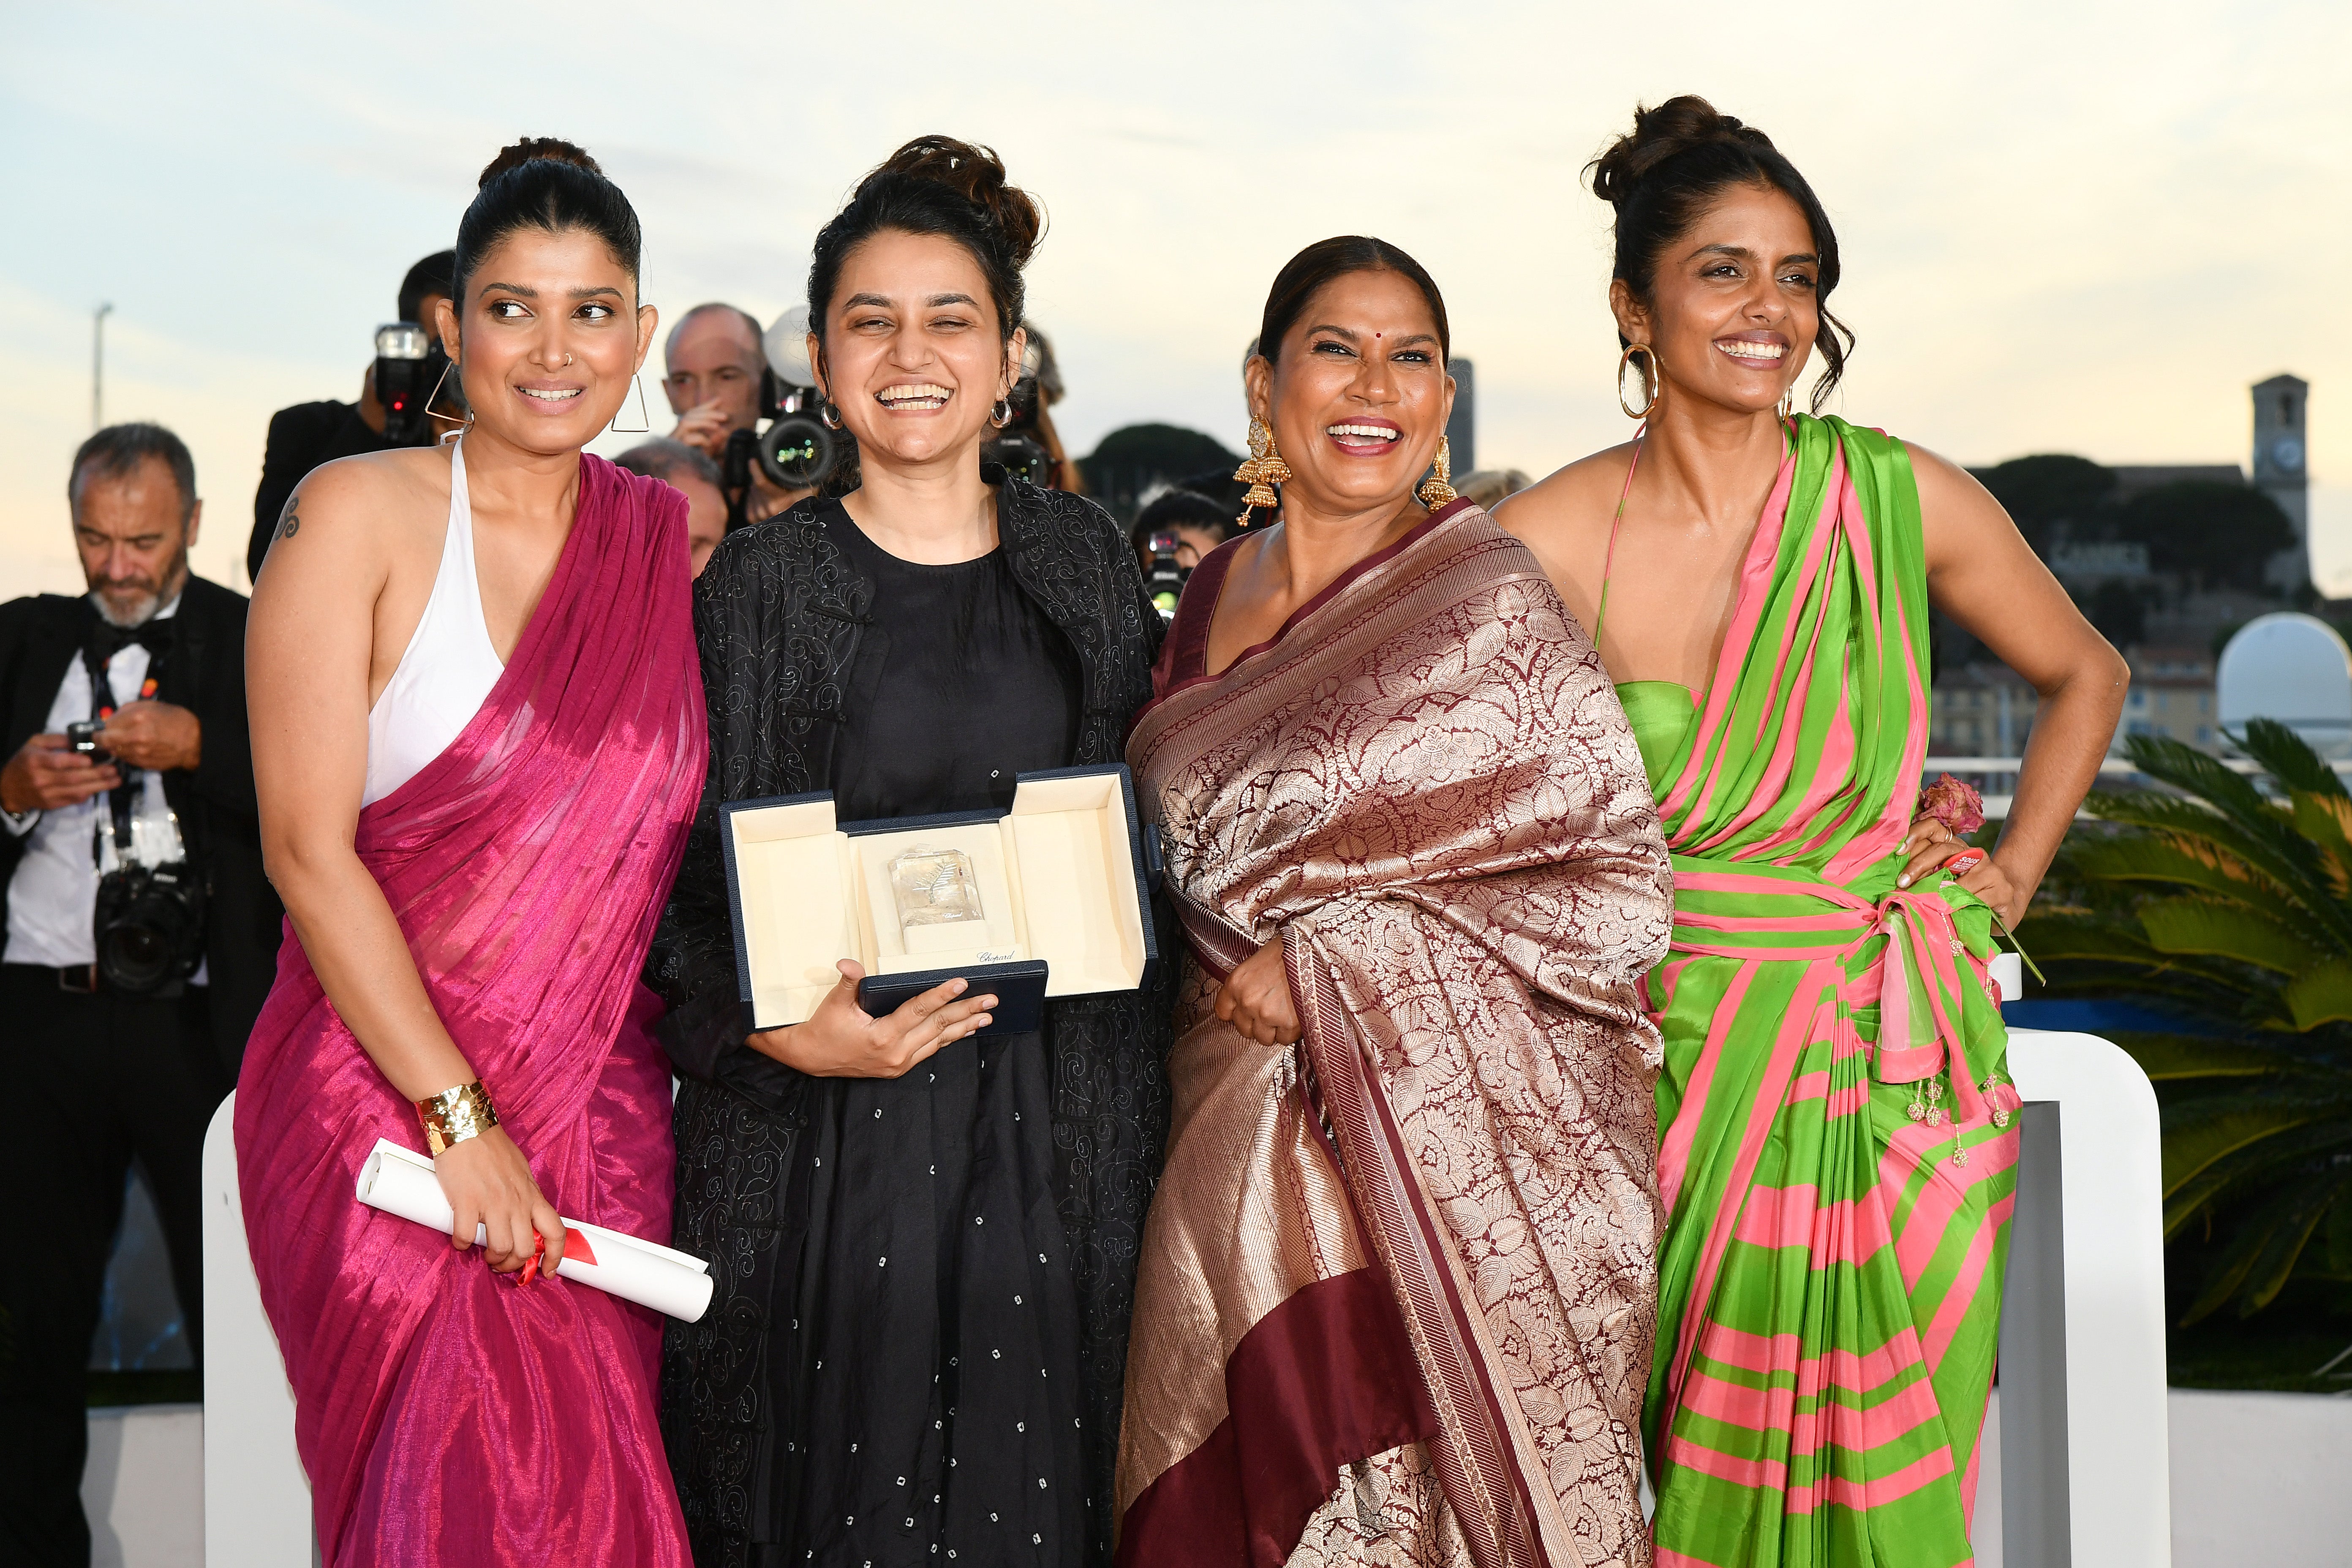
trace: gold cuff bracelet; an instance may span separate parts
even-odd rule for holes
[[[499,1123],[499,1118],[482,1084],[478,1080],[415,1102],[431,1154],[436,1157],[451,1146],[475,1137]]]

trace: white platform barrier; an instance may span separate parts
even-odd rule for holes
[[[2025,1104],[2001,1331],[2000,1502],[1997,1513],[2005,1568],[2168,1568],[2171,1563],[2158,1121],[2153,1088],[2127,1053],[2097,1036],[2013,1029],[2010,1069]],[[206,1369],[205,1530],[208,1563],[254,1568],[308,1568],[315,1563],[308,1486],[293,1444],[294,1405],[274,1335],[262,1310],[243,1227],[231,1134],[234,1096],[216,1113],[205,1146]],[[2009,996],[2016,995],[2014,974],[1996,973]]]
[[[277,1342],[262,1307],[243,1224],[232,1131],[235,1093],[221,1104],[208,1129],[203,1155],[205,1397],[204,1422],[205,1548],[207,1563],[251,1568],[311,1568],[318,1559],[312,1533],[310,1493],[294,1443],[295,1404]]]
[[[2155,1091],[2133,1058],[2097,1036],[2017,1029],[2011,1032],[2010,1069],[2025,1106],[2000,1335],[2000,1561],[2009,1568],[2168,1568],[2171,1562],[2159,1128]]]

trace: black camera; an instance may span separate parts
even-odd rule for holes
[[[832,469],[840,446],[835,435],[817,416],[823,399],[814,385],[800,385],[781,378],[771,369],[763,372],[760,414],[771,422],[758,435],[754,450],[759,465],[771,482],[782,489],[814,489]]]
[[[1154,531],[1150,538],[1150,562],[1146,575],[1147,591],[1163,616],[1173,617],[1191,571],[1178,563],[1179,535],[1173,528]]]
[[[102,764],[112,761],[111,754],[103,749],[97,738],[105,726],[102,720],[70,721],[65,730],[69,750],[89,758],[94,763]]]
[[[1058,488],[1060,465],[1039,433],[1038,419],[1042,395],[1040,373],[1042,351],[1034,338],[1024,357],[1021,374],[1006,401],[1011,415],[1003,428],[982,444],[982,461],[1001,465],[1010,476],[1045,489]]]
[[[432,446],[437,437],[429,411],[436,399],[462,408],[462,393],[454,378],[447,377],[451,363],[440,342],[420,324],[398,321],[380,327],[375,334],[374,392],[385,413],[384,439],[393,446]]]
[[[158,866],[125,864],[101,877],[98,887],[94,923],[99,976],[109,990],[131,994],[173,995],[203,961],[205,890],[193,868],[184,860]]]

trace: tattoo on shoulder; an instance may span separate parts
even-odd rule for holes
[[[274,537],[278,540],[291,539],[299,531],[299,521],[298,514],[299,499],[299,495],[289,498]]]

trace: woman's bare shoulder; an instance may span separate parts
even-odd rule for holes
[[[404,448],[338,458],[311,470],[296,487],[274,528],[262,577],[282,560],[288,573],[302,575],[308,591],[324,591],[339,585],[372,595],[394,559],[428,551],[437,557],[449,506],[450,473],[448,453],[432,448]]]
[[[1631,442],[1598,451],[1570,464],[1497,505],[1495,517],[1502,527],[1532,544],[1563,539],[1606,522],[1623,486],[1634,449]]]

